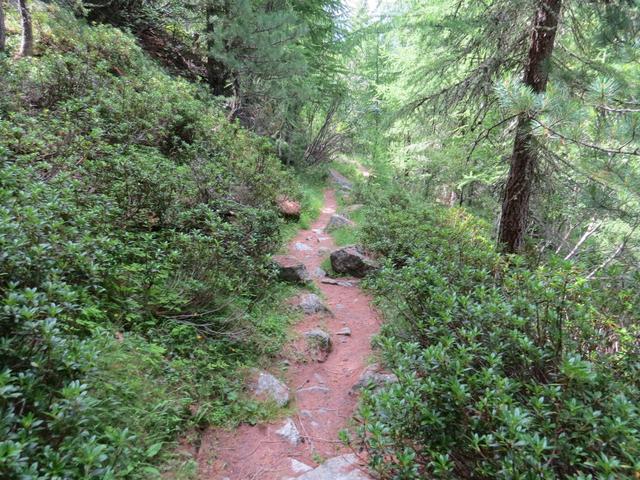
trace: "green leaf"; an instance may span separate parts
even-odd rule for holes
[[[159,442],[150,446],[147,450],[145,454],[147,458],[152,458],[156,456],[159,452],[163,446],[163,442]]]

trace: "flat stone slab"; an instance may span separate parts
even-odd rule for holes
[[[335,285],[345,287],[353,287],[354,283],[353,282],[337,280],[333,279],[327,278],[321,280],[321,283],[326,284]]]
[[[310,251],[314,250],[309,246],[301,242],[296,242],[294,246],[295,250],[300,251]]]
[[[291,469],[296,473],[305,473],[310,471],[314,468],[293,458],[290,459],[291,465]]]
[[[371,477],[359,469],[357,458],[354,454],[348,454],[326,460],[323,464],[297,478],[297,480],[373,480]]]

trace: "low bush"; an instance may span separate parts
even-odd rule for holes
[[[368,451],[371,466],[384,478],[401,479],[441,478],[516,479],[564,478],[587,479],[636,478],[640,471],[640,358],[638,325],[620,326],[615,318],[639,315],[632,303],[624,301],[632,292],[603,292],[586,280],[575,264],[552,259],[540,266],[530,265],[522,257],[501,257],[488,237],[488,227],[462,210],[419,204],[400,193],[375,196],[379,207],[370,213],[361,233],[367,247],[382,254],[386,265],[370,283],[388,317],[378,342],[385,361],[399,377],[399,382],[365,394],[361,402],[359,437]]]
[[[258,420],[268,414],[255,403],[242,398],[238,369],[276,351],[283,339],[289,316],[276,308],[285,293],[275,282],[270,256],[282,243],[282,223],[274,207],[279,194],[301,195],[292,175],[283,169],[268,142],[229,122],[205,89],[167,75],[144,55],[132,36],[108,26],[89,26],[52,5],[40,5],[34,14],[39,42],[37,57],[17,60],[0,55],[0,273],[0,478],[150,478],[159,474],[154,465],[181,431],[207,424]],[[18,17],[11,8],[9,25],[15,25]],[[10,29],[10,44],[14,45],[17,29]]]

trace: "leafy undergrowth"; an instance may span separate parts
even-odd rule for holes
[[[361,235],[366,246],[382,255],[386,264],[379,274],[367,282],[385,311],[387,321],[377,342],[387,365],[399,376],[399,382],[364,395],[359,412],[362,421],[359,436],[369,454],[370,464],[384,479],[479,478],[530,479],[551,478],[600,479],[637,478],[640,471],[640,369],[637,325],[621,323],[623,318],[638,318],[634,289],[611,291],[586,281],[578,265],[550,258],[544,265],[528,265],[524,258],[500,256],[488,234],[490,227],[463,211],[419,203],[402,193],[377,192],[368,199],[376,202],[376,210],[370,209]]]
[[[39,5],[34,14],[38,39],[37,57],[16,60],[0,56],[2,79],[0,102],[0,305],[0,478],[153,478],[178,434],[198,426],[260,420],[271,412],[243,397],[240,370],[279,350],[292,314],[280,306],[291,291],[275,282],[270,258],[283,242],[283,223],[276,213],[275,200],[279,194],[312,199],[304,202],[303,224],[317,209],[317,199],[301,192],[293,175],[284,170],[268,142],[227,121],[205,89],[167,75],[142,53],[132,36],[107,26],[89,26],[52,6]],[[9,45],[17,41],[16,15],[9,14]]]

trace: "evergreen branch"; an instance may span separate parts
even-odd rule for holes
[[[466,162],[468,162],[473,154],[480,143],[486,139],[493,130],[518,117],[519,114],[514,114],[504,119],[485,130],[479,135],[476,138],[466,158]]]
[[[539,126],[565,141],[587,148],[609,154],[614,155],[621,155],[640,156],[640,148],[636,148],[635,150],[623,150],[624,146],[617,149],[612,149],[569,137],[553,129],[535,118],[531,120],[539,125]]]

